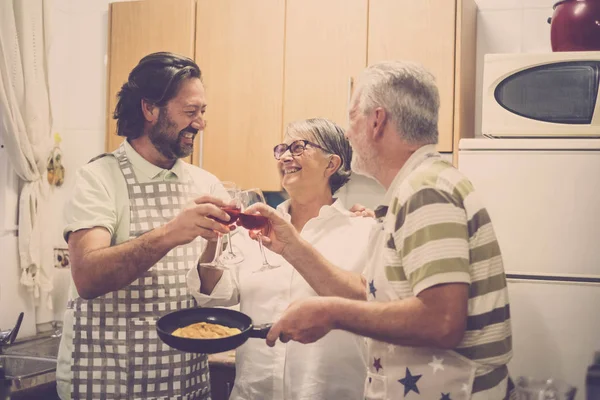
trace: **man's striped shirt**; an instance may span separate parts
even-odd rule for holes
[[[475,362],[478,366],[472,392],[475,398],[487,398],[486,394],[498,391],[498,384],[506,388],[508,373],[506,366],[512,356],[510,314],[506,279],[499,247],[489,215],[477,196],[470,181],[454,167],[437,156],[422,163],[400,180],[396,179],[388,191],[392,195],[388,206],[377,210],[378,215],[394,219],[394,233],[386,240],[385,269],[386,277],[400,298],[416,296],[422,291],[435,285],[447,283],[466,283],[470,285],[469,295],[467,329],[463,339],[455,351]]]

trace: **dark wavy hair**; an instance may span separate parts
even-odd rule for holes
[[[117,134],[133,140],[142,134],[145,120],[141,106],[142,99],[159,107],[165,106],[167,102],[177,95],[181,82],[190,78],[196,78],[201,79],[201,71],[199,67],[192,59],[169,52],[159,52],[148,55],[141,59],[136,67],[130,72],[127,82],[123,84],[117,95],[118,101],[112,117],[117,120]]]

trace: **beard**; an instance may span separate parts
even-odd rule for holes
[[[367,158],[358,155],[356,150],[354,148],[353,150],[351,162],[351,170],[355,173],[368,177],[372,179],[375,179],[371,170],[370,165],[374,165],[371,161],[376,157],[371,157],[369,153]]]
[[[158,122],[150,129],[148,136],[151,142],[160,153],[169,160],[175,160],[179,158],[184,158],[190,155],[193,151],[193,140],[198,131],[190,126],[176,133],[176,124],[166,114],[162,108],[159,112]],[[183,143],[183,136],[187,133],[193,133],[192,144]]]

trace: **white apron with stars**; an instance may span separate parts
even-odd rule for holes
[[[72,399],[210,399],[207,355],[184,353],[170,348],[157,337],[155,322],[159,317],[172,311],[195,306],[194,299],[187,293],[186,274],[197,262],[201,249],[200,239],[189,244],[174,248],[155,265],[127,287],[92,300],[76,299],[69,306],[73,308],[74,316],[72,378]],[[188,177],[178,182],[161,182],[139,183],[122,145],[115,153],[105,156],[116,156],[127,183],[130,203],[130,238],[134,238],[167,222],[177,215],[194,193],[193,181]]]
[[[447,400],[459,400],[470,399],[476,368],[475,363],[454,351],[421,347],[399,346],[366,338],[368,355],[367,361],[369,369],[365,383],[365,400],[396,400],[400,399]],[[384,216],[372,230],[368,248],[372,249],[365,273],[367,281],[367,297],[369,301],[387,302],[401,300],[390,284],[385,274],[383,249],[386,245],[386,241],[394,231],[395,218],[386,219]]]

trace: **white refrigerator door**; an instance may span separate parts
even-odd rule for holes
[[[508,366],[511,377],[515,379],[519,376],[533,376],[539,378],[554,378],[563,380],[578,389],[576,400],[585,400],[585,379],[587,368],[592,362],[594,351],[600,350],[600,314],[598,307],[600,296],[600,285],[569,283],[553,283],[534,281],[521,281],[509,280],[508,285],[513,333],[513,358]]]
[[[467,139],[460,142],[459,169],[470,178],[490,214],[503,256],[506,273],[517,274],[600,278],[600,140],[575,140],[561,139],[547,140]]]

